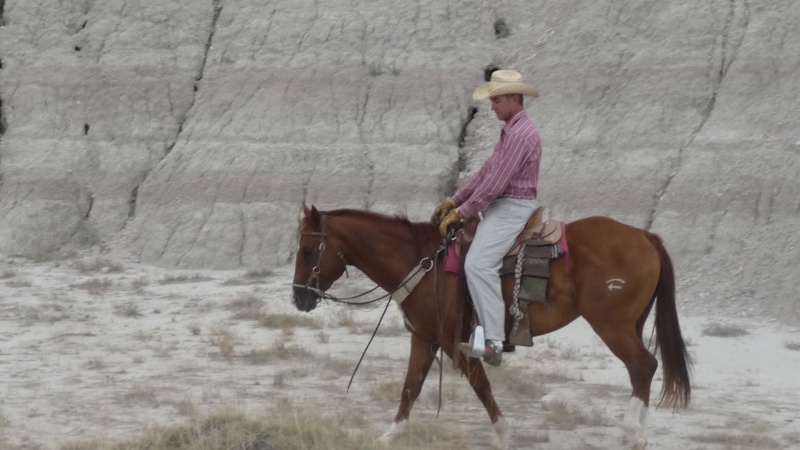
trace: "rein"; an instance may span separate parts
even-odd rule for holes
[[[393,297],[399,306],[412,291],[426,274],[438,266],[439,256],[442,251],[446,251],[449,241],[455,239],[455,230],[451,230],[431,255],[422,258],[419,262],[401,282],[396,288],[382,296],[366,301],[354,302],[348,301],[366,295],[376,290],[380,285],[354,296],[340,298],[322,291],[319,287],[319,275],[321,271],[322,254],[327,248],[325,241],[328,234],[327,227],[327,216],[323,215],[321,219],[321,231],[302,232],[301,235],[320,237],[317,260],[305,285],[292,284],[292,286],[306,289],[315,293],[318,297],[317,301],[324,299],[347,305],[363,305],[375,303],[390,298],[385,307],[372,334],[359,359],[351,375],[347,388],[348,393],[359,367],[376,335]],[[443,333],[441,320],[439,282],[436,271],[434,271],[434,286],[437,321],[439,325],[437,332],[439,340],[441,341]],[[442,391],[441,387],[443,375],[443,349],[439,343],[439,356],[437,360],[440,368],[439,381],[439,406],[437,412],[438,417],[442,403]],[[344,266],[346,276],[350,278],[347,269],[347,261],[341,251],[336,254]]]

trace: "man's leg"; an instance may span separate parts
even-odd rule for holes
[[[479,224],[465,261],[465,269],[468,285],[479,319],[485,330],[485,339],[501,343],[504,339],[505,310],[502,296],[499,272],[502,263],[502,259],[509,250],[537,205],[534,200],[527,200],[505,198],[494,201],[483,213],[483,219]]]

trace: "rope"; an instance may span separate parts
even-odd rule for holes
[[[515,283],[513,293],[513,298],[509,310],[510,314],[514,319],[514,323],[510,335],[512,336],[516,335],[520,323],[524,316],[523,312],[519,309],[518,300],[520,289],[522,274],[522,269],[524,257],[525,242],[523,242],[518,254],[515,269]]]

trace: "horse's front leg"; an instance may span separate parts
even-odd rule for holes
[[[455,354],[451,354],[451,357],[462,358],[458,365],[468,380],[475,393],[483,404],[493,425],[497,440],[493,446],[500,449],[505,449],[509,448],[510,438],[506,422],[496,402],[491,389],[491,385],[486,375],[484,368],[479,359],[466,356],[459,351],[455,351]],[[446,353],[449,349],[445,348]]]
[[[430,368],[435,358],[435,354],[438,349],[438,345],[423,339],[412,332],[411,343],[411,348],[407,372],[405,381],[401,395],[401,400],[399,408],[393,423],[390,428],[379,440],[384,443],[388,443],[404,431],[412,406],[419,395]]]

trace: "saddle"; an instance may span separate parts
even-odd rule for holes
[[[560,248],[564,243],[564,223],[557,221],[542,222],[544,207],[540,206],[533,213],[527,222],[523,230],[516,239],[509,252],[505,255],[503,267],[500,271],[501,276],[508,273],[507,265],[513,260],[515,265],[520,250],[525,246],[525,257],[540,257],[556,258],[563,253]],[[463,233],[458,234],[452,245],[451,249],[459,259],[465,255],[464,249],[467,249],[474,236],[479,220],[473,217],[465,221]],[[448,270],[454,273],[458,271],[457,265],[448,265]]]
[[[550,262],[568,252],[564,223],[557,221],[542,222],[544,207],[538,207],[531,216],[503,260],[499,275],[515,274],[515,287],[510,312],[515,321],[509,336],[509,343],[529,346],[533,345],[528,323],[528,302],[548,302],[549,296]],[[452,257],[448,258],[447,271],[458,272],[463,265],[463,259],[479,223],[477,219],[470,219],[465,222],[463,233],[459,233],[451,248]]]

